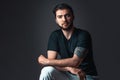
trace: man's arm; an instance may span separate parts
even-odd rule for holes
[[[75,47],[77,48],[75,49],[73,57],[64,59],[53,59],[47,58],[49,59],[46,58],[42,55],[39,56],[38,61],[40,64],[47,65],[55,66],[66,67],[70,67],[68,66],[73,67],[78,67],[83,60],[85,56],[88,51],[87,49],[79,47]]]
[[[42,55],[39,56],[38,61],[40,64],[47,65],[55,66],[66,67],[70,67],[68,66],[74,67],[78,67],[78,65],[82,62],[83,58],[79,58],[75,53],[74,56],[72,58],[60,59],[48,59],[46,58]]]
[[[51,65],[55,67],[59,70],[64,71],[68,71],[72,73],[72,74],[76,74],[79,78],[81,78],[81,80],[82,80],[82,78],[86,77],[85,76],[85,72],[78,68],[69,66],[70,67],[64,67]],[[44,64],[44,66],[47,61],[48,60],[54,60],[52,61],[56,60],[58,53],[55,51],[48,51],[48,59],[43,56],[42,54],[38,59],[38,62],[41,64],[42,61]],[[46,65],[47,65],[47,64],[46,63]]]
[[[46,59],[43,55],[43,58],[41,57],[42,55],[38,58],[38,62],[41,64],[42,61],[43,63],[47,62],[47,59],[50,60],[57,60],[56,57],[57,59],[58,52],[56,51],[48,50],[47,53],[48,56]],[[72,67],[63,67],[51,65],[57,68],[58,70],[65,71],[70,71],[72,73],[77,73],[79,71],[78,68]],[[45,62],[43,62],[44,60]],[[43,66],[44,65],[45,65],[44,63]],[[41,62],[40,61],[41,59]],[[47,65],[48,64],[46,64],[46,65]]]
[[[56,51],[48,50],[47,53],[48,57],[47,58],[51,60],[55,60],[57,57],[58,56],[58,52]],[[53,66],[55,67],[59,70],[64,71],[70,71],[70,67],[65,67]]]
[[[57,51],[49,50],[47,52],[47,58],[50,59],[56,59],[58,54],[58,52]]]

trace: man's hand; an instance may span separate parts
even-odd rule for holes
[[[72,74],[76,74],[80,79],[81,80],[85,80],[85,76],[86,76],[85,72],[80,69],[73,67],[67,67],[70,69],[68,69]]]
[[[42,55],[40,55],[38,59],[38,62],[43,65],[47,65],[48,61],[49,60]]]

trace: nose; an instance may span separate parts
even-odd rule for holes
[[[66,18],[66,16],[63,16],[62,20],[64,21],[68,20]]]

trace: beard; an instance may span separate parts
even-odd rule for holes
[[[71,30],[73,26],[73,22],[70,24],[69,24],[67,28],[62,27],[64,26],[59,26],[62,30],[66,30],[67,31]]]

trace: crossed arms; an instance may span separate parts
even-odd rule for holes
[[[84,58],[82,58],[78,57],[75,53],[73,56],[74,57],[63,59],[56,59],[56,58],[58,54],[56,51],[48,50],[47,54],[48,52],[48,58],[46,58],[42,55],[39,56],[38,59],[39,64],[46,65],[48,65],[56,67],[58,70],[67,71],[71,72],[73,74],[79,75],[77,76],[81,78],[81,80],[84,79],[85,75],[85,74],[81,69],[77,68],[81,63],[82,62]],[[83,51],[83,54],[86,54],[84,52],[86,51]]]
[[[88,54],[88,50],[84,48],[80,47],[76,47],[74,53],[73,57],[64,59],[56,59],[56,58],[58,54],[58,52],[57,51],[49,50],[48,50],[47,54],[48,52],[48,58],[46,58],[42,55],[41,54],[38,58],[38,62],[43,65],[57,66],[60,67],[78,67],[80,65],[84,58],[86,54],[87,52]]]
[[[38,61],[40,64],[45,65],[55,66],[64,67],[78,67],[81,62],[83,59],[84,58],[79,58],[75,53],[72,58],[60,59],[54,59],[56,58],[58,53],[55,51],[48,51],[48,58],[46,58],[42,55],[39,56]]]

